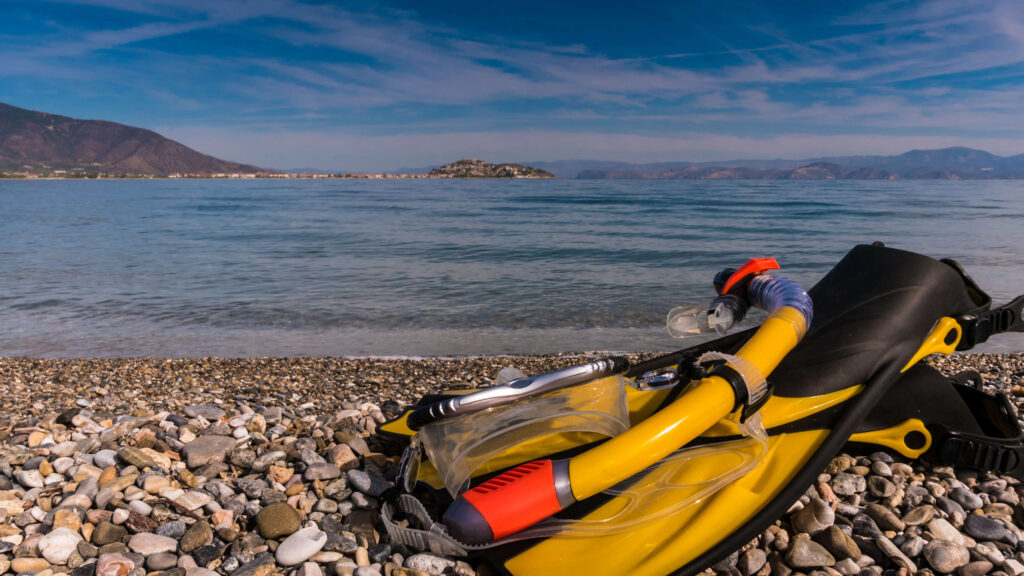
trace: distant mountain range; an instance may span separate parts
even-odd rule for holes
[[[551,172],[561,178],[602,179],[954,179],[1011,179],[1024,178],[1024,154],[1006,157],[998,156],[985,151],[962,147],[930,150],[913,150],[903,154],[890,156],[881,155],[824,157],[799,160],[774,159],[768,160],[738,160],[696,163],[686,162],[669,162],[640,164],[612,161],[572,160],[549,162],[528,162],[531,166]]]
[[[466,160],[439,168],[412,169],[398,171],[406,177],[425,176],[433,169],[430,177],[504,176],[509,177],[549,177],[549,173],[561,178],[608,179],[1024,179],[1024,154],[1005,157],[964,146],[932,150],[915,150],[899,155],[840,156],[803,159],[737,160],[696,163],[688,162],[636,163],[589,160],[538,161],[520,165],[484,166],[483,162]],[[280,172],[223,160],[201,153],[149,130],[100,120],[84,120],[24,109],[0,103],[0,175],[84,176],[93,175],[120,176],[146,176],[240,174],[274,176],[287,175]],[[319,170],[305,169],[301,173],[327,175]]]
[[[98,120],[83,120],[24,109],[0,103],[0,172],[45,175],[85,175],[89,174],[166,176],[173,174],[188,174],[199,175],[225,173],[247,174],[262,171],[257,167],[226,161],[201,153],[149,130]]]

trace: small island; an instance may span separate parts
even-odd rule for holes
[[[461,159],[455,162],[444,165],[429,172],[427,176],[433,178],[555,178],[554,174],[543,170],[512,163],[494,164],[477,159]]]

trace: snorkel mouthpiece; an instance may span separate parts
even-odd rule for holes
[[[464,493],[448,508],[443,517],[443,521],[452,536],[466,544],[475,545],[487,544],[522,530],[556,513],[575,502],[569,483],[569,461],[544,459],[522,464]]]

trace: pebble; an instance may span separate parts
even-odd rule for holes
[[[316,463],[308,465],[303,477],[307,480],[329,480],[341,477],[341,469],[336,465],[324,462]]]
[[[17,573],[36,573],[50,568],[50,563],[43,558],[23,557],[17,557],[10,561],[10,569]]]
[[[916,526],[925,524],[931,520],[935,514],[935,509],[931,506],[920,506],[913,509],[903,516],[902,521],[905,526]]]
[[[906,555],[890,540],[886,537],[882,536],[875,539],[876,543],[883,553],[885,554],[903,569],[912,574],[916,574],[918,568],[911,559]]]
[[[14,478],[20,485],[29,488],[40,488],[44,486],[44,479],[38,470],[26,470],[22,469],[15,473]]]
[[[865,506],[864,510],[876,523],[882,530],[903,531],[905,528],[905,524],[893,511],[886,507],[875,503],[870,503]]]
[[[972,514],[967,516],[963,525],[966,532],[971,536],[977,539],[987,541],[1005,541],[1011,539],[1011,533],[1005,526],[998,521],[982,515]]]
[[[953,500],[966,510],[973,510],[981,508],[984,503],[981,497],[966,489],[958,487],[954,489],[950,492],[950,498]]]
[[[939,518],[935,518],[927,523],[927,529],[935,538],[952,542],[961,546],[964,542],[963,536],[950,523],[943,519]]]
[[[196,418],[201,417],[207,420],[214,421],[224,417],[226,414],[225,410],[217,406],[211,405],[191,405],[186,407],[184,413],[191,418]]]
[[[186,534],[187,528],[186,524],[182,521],[178,520],[175,520],[164,523],[156,528],[155,533],[159,535],[179,540]]]
[[[799,535],[791,541],[791,543],[785,557],[787,563],[794,568],[810,568],[828,566],[833,566],[835,563],[835,558],[821,545],[813,541],[807,535]]]
[[[93,531],[92,538],[93,545],[101,546],[120,541],[127,536],[127,531],[124,527],[113,524],[109,522],[100,522]]]
[[[228,452],[235,447],[237,443],[236,439],[227,436],[209,435],[204,435],[187,444],[183,450],[183,455],[187,460],[187,466],[191,469],[196,469],[214,462],[224,462]]]
[[[275,556],[278,563],[285,566],[291,566],[303,563],[323,548],[327,540],[327,534],[321,531],[316,525],[312,523],[287,537],[278,547]]]
[[[349,470],[347,473],[347,478],[350,485],[360,492],[368,496],[377,497],[384,493],[387,490],[393,487],[393,484],[387,481],[369,474],[361,470]]]
[[[142,533],[134,534],[129,541],[128,546],[132,551],[145,556],[166,552],[172,552],[176,551],[178,547],[178,543],[175,539],[150,533]]]
[[[180,548],[182,552],[189,553],[203,546],[210,545],[213,541],[213,530],[207,521],[196,521],[191,527],[180,536]]]
[[[817,540],[837,559],[851,559],[856,560],[861,557],[861,551],[854,539],[837,526],[833,525],[818,536]]]
[[[765,552],[759,548],[750,548],[742,553],[739,557],[737,566],[742,576],[752,576],[758,572],[767,562],[767,556]]]
[[[262,509],[256,517],[256,521],[259,532],[264,538],[274,539],[290,535],[301,528],[301,518],[297,510],[285,502],[275,502]]]
[[[993,567],[993,563],[983,560],[979,561],[970,562],[960,567],[957,571],[960,576],[983,576],[991,571]]]
[[[0,413],[0,570],[79,576],[272,576],[472,574],[470,563],[393,545],[377,519],[400,453],[372,433],[380,423],[402,411],[398,401],[378,406],[351,399],[361,394],[364,373],[395,365],[395,361],[334,360],[330,359],[226,361],[211,359],[170,362],[134,358],[132,369],[66,384],[44,402],[13,402],[11,411],[22,411],[13,422]],[[919,569],[921,576],[936,575],[943,556],[967,560],[949,573],[959,576],[1024,576],[1024,546],[1019,547],[1019,483],[1008,478],[948,468],[935,468],[880,451],[866,456],[836,455],[791,514],[715,568],[739,576],[907,576]],[[405,404],[443,382],[480,383],[487,379],[463,380],[489,359],[426,360],[426,366],[461,366],[442,378],[416,361],[373,384]],[[198,364],[203,371],[162,381],[160,373]],[[438,383],[408,385],[412,370],[420,370]],[[250,375],[237,376],[221,367],[259,364]],[[295,367],[325,362],[332,368],[311,374]],[[959,355],[939,361],[978,362],[986,356]],[[260,515],[265,523],[275,510],[288,517],[261,527]],[[35,360],[33,366],[62,366],[65,361]],[[145,365],[145,382],[122,384],[140,373]],[[10,379],[15,397],[21,394],[17,379]],[[300,539],[303,521],[312,536]],[[791,555],[807,566],[787,565]],[[1,367],[22,361],[0,359]],[[524,358],[524,368],[541,360]],[[1012,373],[1024,376],[1023,362]],[[270,377],[267,366],[282,367]]]
[[[77,532],[67,528],[56,528],[42,537],[37,544],[40,552],[49,563],[55,565],[61,565],[65,564],[72,553],[76,551],[78,545],[83,539]]]
[[[418,553],[406,558],[404,565],[407,568],[424,572],[434,576],[439,576],[448,569],[455,567],[455,562],[451,560],[425,553]]]
[[[970,555],[967,549],[960,545],[951,541],[942,539],[935,539],[930,542],[924,547],[923,554],[929,565],[935,570],[942,573],[950,573],[969,562]]]
[[[866,488],[866,481],[863,476],[842,472],[834,476],[830,484],[836,495],[843,496],[851,496],[859,492],[863,492]]]
[[[95,576],[127,576],[134,570],[135,566],[133,561],[121,553],[107,553],[100,555],[97,561],[95,571]]]
[[[823,500],[819,498],[814,498],[806,505],[792,516],[792,522],[793,528],[799,532],[804,532],[813,535],[818,533],[833,525],[835,518],[835,514],[831,507]]]
[[[169,552],[157,553],[146,558],[145,563],[146,567],[152,571],[161,571],[173,568],[177,565],[178,557],[176,554]]]

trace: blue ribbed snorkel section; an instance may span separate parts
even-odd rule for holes
[[[798,333],[802,336],[809,329],[813,316],[813,305],[810,297],[801,285],[794,281],[787,278],[764,274],[755,277],[751,280],[747,290],[747,298],[753,306],[767,311],[771,313],[784,306],[793,308],[802,313],[806,323]]]

